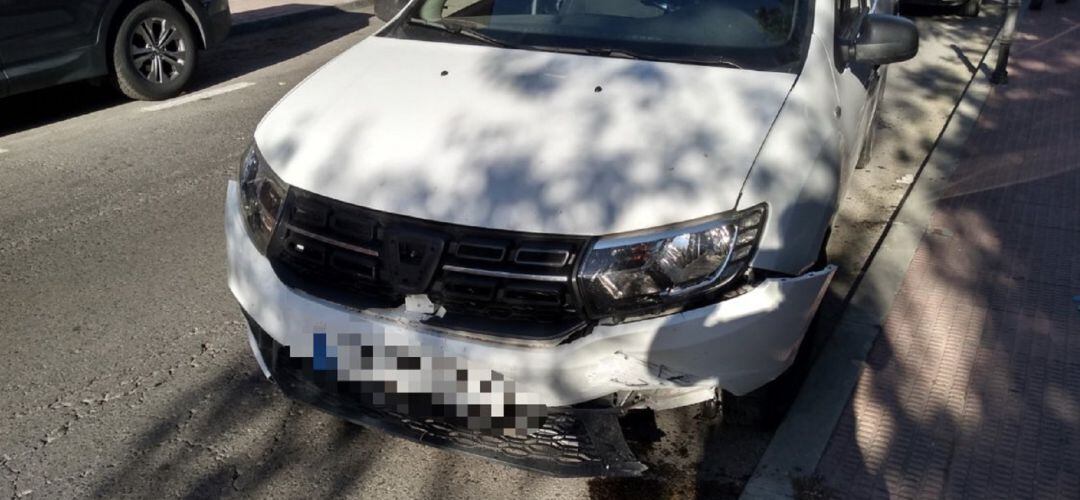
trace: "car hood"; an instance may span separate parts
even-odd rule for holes
[[[482,227],[531,232],[592,235],[641,229],[688,220],[732,209],[756,155],[796,76],[790,74],[466,45],[373,37],[346,51],[295,88],[261,122],[254,137],[268,163],[286,183],[349,203],[419,218]]]

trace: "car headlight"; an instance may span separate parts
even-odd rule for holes
[[[740,211],[726,213],[666,228],[605,237],[596,241],[590,249],[578,273],[579,286],[591,315],[619,320],[674,308],[720,290],[746,271],[758,244],[767,215],[767,206],[763,204]]]
[[[249,235],[260,252],[264,252],[280,217],[284,199],[289,186],[279,179],[266,164],[254,143],[244,155],[239,174],[239,180],[241,208]]]

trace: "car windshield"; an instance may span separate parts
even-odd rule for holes
[[[420,0],[412,3],[396,29],[389,30],[389,36],[489,44],[508,47],[702,64],[727,65],[757,69],[781,69],[801,60],[808,21],[806,0]]]

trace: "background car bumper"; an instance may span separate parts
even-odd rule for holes
[[[465,339],[447,331],[426,325],[418,315],[400,309],[351,310],[286,287],[275,274],[268,260],[250,243],[240,215],[237,183],[229,182],[225,224],[229,265],[229,287],[245,312],[277,342],[289,348],[293,356],[313,356],[314,333],[340,334],[377,332],[467,363],[470,368],[493,370],[514,381],[519,391],[536,395],[541,403],[554,408],[588,401],[620,391],[718,386],[737,394],[746,393],[775,378],[791,364],[807,327],[834,271],[832,267],[793,278],[767,279],[746,294],[708,306],[664,317],[610,326],[596,326],[589,334],[565,344],[543,348],[515,346]]]

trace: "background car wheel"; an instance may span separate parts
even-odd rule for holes
[[[122,92],[133,99],[144,100],[162,100],[177,95],[193,74],[196,66],[198,43],[186,18],[172,6],[159,0],[155,0],[138,5],[123,20],[116,35],[113,48],[113,62],[117,84]]]
[[[976,17],[979,15],[981,7],[981,0],[967,0],[960,8],[960,14],[965,17]]]

